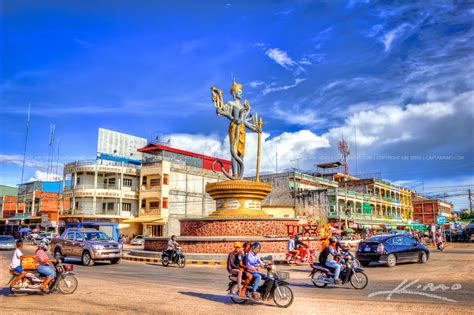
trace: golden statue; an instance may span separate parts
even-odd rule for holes
[[[222,98],[223,92],[215,87],[211,87],[212,99],[218,116],[222,115],[227,117],[230,121],[228,132],[230,145],[232,172],[228,174],[223,167],[222,162],[218,161],[214,163],[220,163],[224,175],[230,179],[242,179],[244,172],[244,165],[243,161],[245,153],[246,128],[258,133],[257,174],[257,182],[259,175],[260,147],[262,127],[262,119],[259,120],[257,115],[250,114],[251,108],[248,100],[244,100],[243,104],[241,103],[242,95],[242,85],[237,83],[234,79],[230,92],[233,99],[225,104]]]

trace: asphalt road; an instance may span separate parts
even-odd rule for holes
[[[223,266],[187,266],[183,269],[172,267],[165,268],[158,264],[124,261],[117,265],[99,263],[92,267],[84,267],[77,261],[69,261],[75,264],[75,270],[79,283],[78,290],[72,295],[55,294],[43,296],[36,295],[10,296],[5,285],[9,278],[8,267],[12,252],[0,252],[0,313],[97,313],[153,313],[212,314],[311,313],[332,313],[336,312],[365,313],[445,313],[474,313],[474,244],[450,244],[444,253],[433,251],[427,264],[416,263],[399,265],[393,268],[383,267],[369,267],[365,269],[369,279],[369,285],[363,290],[355,290],[348,284],[339,287],[329,286],[324,289],[315,288],[308,279],[309,266],[277,266],[281,270],[287,270],[291,272],[290,282],[295,293],[295,301],[289,309],[279,309],[271,303],[249,303],[245,305],[234,305],[226,295],[227,282],[227,272]],[[377,292],[392,291],[406,279],[406,284],[416,281],[407,289],[411,293],[395,294],[388,297],[388,293],[378,295]]]

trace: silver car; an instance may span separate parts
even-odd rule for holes
[[[16,247],[16,241],[14,237],[12,236],[0,236],[0,250],[14,250]]]
[[[145,237],[144,235],[140,235],[136,236],[131,240],[130,244],[133,245],[144,245]]]
[[[109,261],[113,264],[117,264],[120,260],[122,255],[121,249],[118,243],[112,239],[106,234],[104,232],[93,229],[71,228],[65,231],[60,237],[53,238],[51,242],[50,248],[57,260],[62,260],[66,257],[77,258],[81,259],[83,264],[87,266],[93,265],[95,261]]]

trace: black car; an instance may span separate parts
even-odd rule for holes
[[[419,243],[412,237],[405,235],[397,234],[395,235],[382,235],[372,237],[360,242],[357,249],[356,256],[362,265],[367,266],[369,263],[374,262],[385,264],[392,267],[401,262],[415,262],[426,263],[429,257],[429,250],[423,245]]]

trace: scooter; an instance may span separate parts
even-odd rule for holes
[[[162,265],[166,267],[171,263],[173,263],[177,264],[180,268],[184,268],[186,264],[186,260],[184,255],[182,252],[181,247],[178,246],[176,250],[175,249],[174,254],[171,258],[171,253],[167,250],[162,252]]]
[[[368,276],[364,273],[364,269],[359,267],[355,267],[351,257],[351,255],[344,255],[340,262],[343,267],[340,274],[340,278],[342,282],[342,286],[348,282],[356,289],[363,289],[367,286],[368,282]],[[309,276],[312,282],[316,287],[321,288],[325,288],[329,284],[334,284],[335,269],[319,263],[311,263],[312,270]]]
[[[63,294],[70,294],[74,293],[78,286],[78,282],[73,272],[73,265],[56,262],[53,267],[56,269],[56,278],[48,284],[48,289],[46,292],[42,290],[42,284],[46,278],[36,271],[31,272],[27,272],[25,277],[20,282],[13,286],[11,284],[14,279],[20,274],[10,269],[11,278],[7,284],[9,287],[11,294],[46,293],[51,293],[56,291],[56,290]]]
[[[287,308],[293,303],[294,297],[293,292],[289,286],[289,283],[285,280],[289,278],[289,273],[285,272],[277,272],[273,265],[266,266],[267,272],[267,278],[265,281],[257,290],[261,297],[261,299],[252,298],[252,293],[253,285],[246,286],[246,297],[242,297],[238,295],[238,290],[237,277],[229,274],[229,282],[227,291],[229,291],[228,297],[229,296],[233,303],[240,304],[246,304],[248,301],[261,302],[269,301],[271,298],[277,306],[281,308]]]

